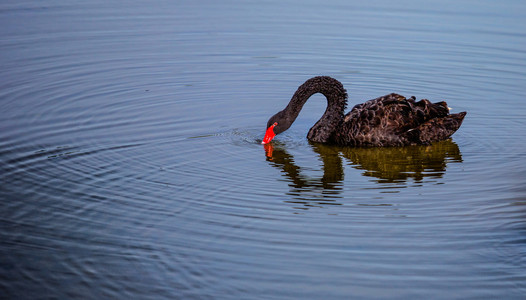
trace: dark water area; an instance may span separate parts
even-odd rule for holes
[[[2,1],[0,8],[0,292],[5,299],[388,299],[523,299],[526,292],[526,31],[526,4],[521,1],[378,1],[168,1],[123,3],[111,1]],[[306,133],[325,110],[326,101],[320,94],[312,97],[291,129],[277,137],[270,145],[260,145],[268,118],[283,108],[299,85],[315,75],[329,75],[341,81],[349,93],[349,106],[393,92],[438,101],[446,100],[453,112],[468,111],[461,129],[449,140],[429,146],[361,149],[308,143]]]

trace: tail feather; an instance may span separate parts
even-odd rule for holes
[[[405,135],[408,140],[413,143],[418,144],[429,144],[433,142],[444,140],[448,139],[451,135],[457,131],[461,125],[466,114],[466,112],[461,112],[456,114],[452,114],[442,117],[432,119],[424,123],[413,129],[408,130]]]

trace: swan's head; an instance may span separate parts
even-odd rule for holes
[[[270,142],[276,135],[281,133],[288,129],[291,125],[293,121],[282,111],[280,111],[269,119],[267,123],[267,127],[265,135],[263,139],[262,144],[266,144]]]

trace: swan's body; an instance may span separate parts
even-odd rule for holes
[[[310,79],[300,86],[285,109],[279,112],[270,118],[267,125],[267,131],[262,143],[268,143],[274,136],[286,130],[291,126],[309,97],[316,93],[322,93],[327,99],[328,105],[324,114],[309,131],[307,137],[310,141],[324,143],[355,146],[398,146],[426,144],[447,139],[460,127],[466,113],[450,114],[446,102],[432,103],[428,100],[424,99],[417,102],[414,96],[408,99],[398,94],[391,94],[364,102],[353,107],[351,111],[344,116],[344,110],[347,104],[347,93],[342,84],[336,79],[326,76],[318,76]]]

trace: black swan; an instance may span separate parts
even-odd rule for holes
[[[343,115],[347,104],[347,93],[340,81],[327,76],[318,76],[308,80],[297,89],[288,105],[269,119],[265,136],[261,144],[267,144],[278,134],[288,129],[296,119],[306,101],[315,93],[322,93],[327,99],[328,105],[324,114],[309,131],[307,137],[310,141],[315,142],[362,147],[398,146],[415,145],[427,145],[437,141],[448,139],[461,125],[466,113],[449,114],[449,109],[446,102],[431,103],[427,98],[417,102],[414,96],[408,99],[400,95],[394,93],[364,102],[355,106],[348,114]]]

